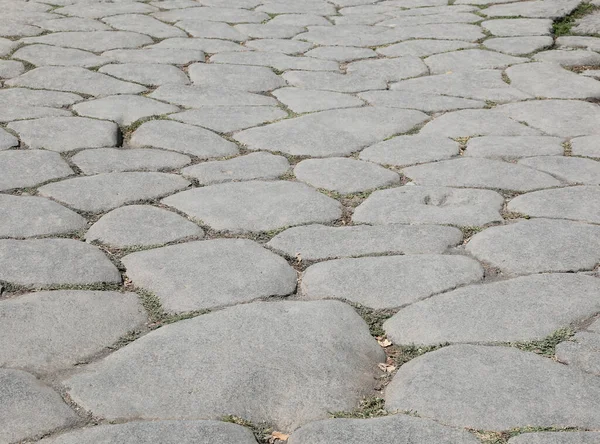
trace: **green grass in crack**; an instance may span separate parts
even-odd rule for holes
[[[555,354],[556,346],[560,343],[568,340],[574,336],[575,332],[569,328],[563,328],[556,331],[544,339],[537,341],[517,342],[513,342],[506,344],[522,350],[536,353],[546,357],[553,357]]]
[[[571,35],[571,30],[576,20],[597,10],[600,10],[600,7],[586,2],[587,3],[582,3],[574,10],[568,15],[558,19],[554,21],[553,26],[553,32],[556,37],[567,35]]]
[[[330,416],[333,418],[346,418],[365,419],[386,416],[390,414],[385,408],[385,402],[384,398],[374,397],[366,398],[361,400],[358,407],[351,411],[345,412],[346,411],[330,412]]]

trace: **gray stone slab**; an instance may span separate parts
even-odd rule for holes
[[[574,427],[597,428],[600,421],[600,412],[595,408],[600,391],[600,382],[598,378],[573,369],[536,354],[509,347],[491,347],[472,345],[454,345],[423,355],[402,366],[386,390],[386,408],[391,409],[418,411],[422,417],[435,419],[445,424],[487,430],[506,430],[519,427]],[[552,390],[540,390],[544,387],[552,387]]]
[[[305,423],[318,419],[325,419],[331,411],[352,410],[364,394],[370,393],[374,384],[375,365],[384,360],[384,353],[371,336],[366,325],[350,306],[334,301],[284,302],[244,304],[166,326],[147,335],[65,381],[71,396],[82,406],[108,418],[218,418],[228,414],[242,416],[253,422],[268,421],[280,430],[292,430]],[[206,378],[217,373],[220,378]],[[269,359],[264,358],[268,349]]]
[[[144,91],[147,89],[140,85],[115,79],[106,75],[79,67],[70,67],[44,66],[32,70],[20,76],[5,82],[8,86],[19,86],[37,89],[46,89],[79,93],[95,96],[99,96],[117,94],[136,94]]]
[[[510,19],[502,19],[488,20],[481,23],[482,27],[494,35],[504,37],[529,36],[550,35],[552,31],[552,20],[548,19],[518,19],[512,18]]]
[[[196,108],[207,105],[218,106],[254,106],[277,105],[277,101],[271,97],[237,90],[233,90],[221,88],[203,88],[194,86],[178,85],[167,85],[158,88],[148,96],[153,98],[185,107]]]
[[[490,7],[485,10],[484,14],[490,17],[507,17],[514,16],[534,18],[545,18],[556,19],[568,15],[580,4],[580,0],[537,0],[525,3],[519,2],[501,5],[495,5]]]
[[[159,208],[148,205],[130,205],[113,210],[100,218],[97,222],[93,224],[85,235],[85,239],[89,242],[98,242],[118,248],[126,248],[138,246],[155,246],[184,239],[192,236],[202,238],[204,233],[200,227],[175,213]]]
[[[556,46],[559,48],[585,48],[594,51],[600,51],[600,38],[596,37],[582,36],[561,36],[556,39]]]
[[[578,137],[571,140],[572,152],[573,155],[591,157],[596,158],[600,158],[600,136],[585,136],[583,137]]]
[[[243,42],[249,38],[247,35],[242,33],[232,26],[226,23],[189,19],[184,19],[176,23],[177,26],[181,28],[194,37],[205,38],[229,40],[236,42]]]
[[[493,222],[502,220],[500,213],[504,200],[500,194],[490,190],[461,189],[438,187],[405,186],[398,188],[376,191],[357,207],[353,215],[354,223],[389,224],[403,223],[414,224],[448,224],[462,226],[478,226]]]
[[[556,352],[556,357],[558,361],[567,364],[572,367],[600,377],[600,334],[584,331],[580,331],[570,340],[557,345]]]
[[[230,41],[217,39],[203,38],[168,38],[170,39],[165,39],[153,45],[148,46],[148,48],[164,48],[187,49],[193,49],[200,50],[208,54],[213,54],[221,52],[243,51],[247,51],[250,49],[237,43]]]
[[[99,72],[113,76],[126,81],[138,83],[148,86],[158,86],[166,84],[189,84],[190,82],[186,74],[181,70],[174,66],[162,64],[125,63],[123,64],[111,64],[100,67]]]
[[[0,60],[0,79],[9,79],[18,76],[23,73],[25,69],[23,64],[19,61],[13,60]]]
[[[488,228],[474,236],[466,246],[466,250],[479,259],[512,274],[521,274],[547,272],[567,272],[587,270],[592,270],[600,258],[600,227],[583,223],[561,220],[535,219],[522,221],[508,225]]]
[[[71,161],[87,175],[102,173],[143,170],[148,171],[153,171],[167,169],[177,169],[187,165],[190,161],[190,157],[177,153],[168,151],[149,149],[138,149],[101,148],[81,151],[71,157]]]
[[[111,120],[122,126],[127,126],[140,119],[155,116],[159,116],[172,113],[179,111],[178,107],[168,104],[163,103],[147,97],[130,95],[119,95],[113,96],[105,97],[76,104],[73,108],[75,112],[80,115],[97,119]]]
[[[289,115],[279,107],[269,106],[202,106],[198,108],[170,115],[171,119],[194,125],[201,126],[222,133],[228,133],[252,127],[282,119]]]
[[[573,157],[555,156],[540,156],[520,160],[518,163],[550,174],[566,182],[573,183],[591,185],[600,185],[600,162],[590,159],[585,159]]]
[[[152,37],[162,39],[162,38],[187,37],[187,33],[176,27],[168,25],[152,17],[139,14],[125,14],[121,15],[115,15],[102,20],[113,28],[124,31],[130,31],[137,32],[148,35]]]
[[[36,36],[43,33],[43,29],[38,27],[20,23],[12,21],[3,21],[0,25],[0,36],[4,37],[13,38],[20,38],[26,36]]]
[[[391,33],[396,36],[390,43],[394,43],[401,40],[420,39],[460,40],[459,41],[475,42],[485,37],[485,35],[477,25],[460,23],[440,23],[438,24],[426,24],[415,26],[410,26],[397,28],[393,28]]]
[[[347,300],[376,309],[382,309],[403,306],[438,293],[450,290],[462,285],[476,282],[483,278],[483,269],[477,261],[461,255],[440,255],[422,254],[418,255],[388,256],[340,259],[322,262],[311,266],[303,273],[300,286],[302,297],[309,300],[334,298]]]
[[[333,110],[319,112],[275,123],[258,128],[249,129],[236,134],[234,138],[252,150],[282,151],[294,155],[307,155],[317,157],[325,157],[347,155],[364,147],[396,134],[406,132],[429,117],[419,111],[374,107]]]
[[[66,110],[47,107],[17,106],[18,107],[5,108],[0,110],[0,122],[10,122],[18,120],[33,119],[48,117],[71,117],[72,115],[70,111]]]
[[[600,34],[600,16],[597,11],[593,11],[585,16],[578,18],[575,22],[575,26],[571,29],[574,34]]]
[[[125,31],[77,31],[73,32],[57,32],[35,37],[24,39],[23,44],[38,43],[85,50],[97,53],[120,48],[134,48],[153,43],[153,40],[148,35]]]
[[[341,204],[304,184],[282,181],[269,182],[265,181],[249,181],[212,185],[187,191],[165,198],[162,202],[215,229],[236,232],[259,231],[267,231],[295,225],[332,222],[341,216]]]
[[[349,63],[346,68],[347,73],[352,73],[368,77],[381,79],[387,82],[398,81],[413,77],[417,77],[428,74],[429,70],[427,66],[419,57],[413,56],[404,56],[390,59],[362,60]]]
[[[579,66],[590,65],[595,66],[600,65],[600,54],[588,50],[574,49],[569,50],[553,49],[554,50],[543,51],[538,53],[533,56],[533,60],[559,64],[563,66]]]
[[[366,48],[349,47],[339,46],[320,46],[309,51],[304,54],[306,56],[313,57],[321,59],[332,60],[340,62],[345,62],[376,57],[378,55],[372,49]]]
[[[557,137],[543,136],[484,136],[482,137],[473,137],[468,140],[466,149],[463,155],[471,157],[482,157],[496,159],[511,159],[538,156],[562,156],[564,152],[564,148],[562,144],[563,139]]]
[[[42,186],[38,190],[40,195],[54,199],[78,210],[97,213],[107,211],[125,204],[143,200],[158,198],[186,188],[191,184],[178,175],[153,172],[120,172],[118,173],[108,173],[85,177],[78,177],[57,182]]]
[[[270,91],[285,85],[285,81],[270,69],[266,67],[258,66],[227,65],[223,64],[211,64],[197,63],[188,66],[188,74],[192,82],[196,85],[203,87],[220,87],[233,89],[237,89],[250,92],[263,92]]]
[[[514,437],[509,440],[509,444],[594,444],[600,440],[600,432],[581,432],[573,431],[571,432],[541,432],[525,433]]]
[[[290,3],[283,0],[277,0],[275,1],[269,1],[258,7],[256,10],[273,14],[292,13],[310,13],[322,15],[332,15],[336,14],[336,9],[329,2],[323,1],[312,0],[300,3]]]
[[[236,29],[249,37],[257,39],[274,38],[282,39],[291,38],[300,33],[304,32],[305,28],[300,26],[275,24],[267,22],[263,24],[241,24],[235,25],[235,29]]]
[[[225,182],[261,179],[275,179],[284,174],[288,171],[290,167],[289,163],[285,157],[263,152],[257,152],[227,160],[206,162],[184,168],[181,172],[184,176],[196,179],[200,185],[207,185]]]
[[[475,43],[446,40],[415,39],[386,46],[377,49],[378,53],[388,57],[409,56],[425,57],[435,54],[477,47]]]
[[[85,219],[76,213],[50,200],[31,196],[17,196],[0,194],[0,238],[22,238],[38,236],[53,235],[72,232],[84,229],[87,224]]]
[[[589,317],[600,309],[600,302],[597,297],[600,291],[600,282],[594,277],[577,274],[543,274],[521,277],[488,284],[468,286],[421,301],[403,309],[385,322],[384,327],[388,338],[396,344],[434,345],[444,343],[474,343],[528,341],[542,340],[557,330]]]
[[[214,63],[231,64],[246,65],[265,66],[282,71],[291,70],[318,71],[339,71],[339,66],[337,62],[328,60],[324,60],[308,57],[295,57],[280,53],[268,52],[251,51],[247,52],[239,52],[221,53],[214,55],[209,59]]]
[[[58,66],[70,66],[91,67],[100,66],[109,62],[107,60],[90,52],[72,48],[64,48],[48,45],[34,44],[25,46],[17,50],[11,57],[26,61],[36,66],[47,66],[51,65]]]
[[[263,39],[256,39],[245,42],[246,47],[259,51],[272,52],[278,52],[290,55],[302,54],[314,46],[310,43],[287,39],[269,38]]]
[[[381,90],[386,89],[387,85],[385,79],[374,77],[366,77],[362,75],[354,74],[342,74],[331,72],[289,71],[291,72],[284,73],[282,77],[291,85],[305,89],[352,93],[371,90]]]
[[[285,87],[273,91],[273,95],[295,113],[302,113],[320,111],[332,109],[355,107],[363,106],[364,102],[358,98],[351,95],[337,92],[313,90],[303,88]]]
[[[63,92],[43,90],[37,90],[25,88],[18,88],[14,87],[0,90],[0,99],[2,103],[9,107],[35,106],[46,107],[54,107],[58,108],[68,106],[84,99],[77,94]]]
[[[331,22],[328,21],[325,17],[311,13],[304,14],[294,13],[288,13],[284,14],[279,14],[270,19],[268,23],[281,25],[300,26],[304,27],[314,25],[320,25],[331,26]]]
[[[181,20],[187,19],[205,21],[232,23],[260,23],[269,19],[269,15],[263,12],[249,10],[232,7],[207,7],[199,6],[199,7],[157,12],[150,15],[162,21],[169,22],[175,22]],[[231,1],[223,5],[231,5]]]
[[[216,442],[223,444],[257,444],[250,429],[231,423],[212,421],[186,420],[187,421],[166,420],[164,421],[135,421],[130,423],[101,425],[72,431],[58,436],[44,439],[40,442],[44,444],[77,444],[84,442],[91,444],[101,444],[107,440],[124,444],[151,444],[158,441],[163,444],[209,444]]]
[[[0,369],[0,383],[4,389],[0,391],[0,420],[4,426],[0,429],[0,440],[7,443],[20,441],[32,437],[41,435],[62,427],[68,426],[76,422],[77,415],[64,403],[59,394],[40,382],[32,375],[23,371],[8,369]]]
[[[306,159],[297,164],[294,169],[294,173],[297,179],[316,188],[320,188],[345,194],[359,192],[395,184],[401,179],[397,173],[372,163],[359,160],[344,158],[329,158],[327,159]]]
[[[525,36],[521,37],[501,37],[488,39],[483,42],[484,46],[490,49],[507,54],[519,56],[526,55],[551,46],[554,42],[551,36]]]
[[[66,177],[73,174],[72,170],[59,154],[41,150],[12,150],[0,152],[0,191],[18,188],[32,187],[50,180]]]
[[[64,290],[30,293],[0,302],[0,314],[3,319],[0,329],[0,364],[5,367],[21,368],[37,372],[47,372],[69,368],[112,345],[122,336],[139,327],[146,321],[147,316],[135,293],[127,293],[92,291],[75,291]]]
[[[4,57],[5,56],[13,52],[13,50],[17,48],[18,44],[18,42],[13,41],[9,39],[1,38],[0,36],[0,56]]]
[[[443,95],[403,91],[368,91],[357,94],[372,105],[398,108],[415,109],[430,113],[470,108],[484,108],[487,104],[483,101],[479,101]]]
[[[19,142],[19,141],[15,136],[1,128],[0,133],[0,150],[5,150],[12,147],[18,146]]]
[[[443,253],[446,249],[459,243],[462,239],[462,233],[455,227],[398,225],[376,226],[363,225],[343,227],[330,227],[318,224],[291,228],[279,234],[267,243],[268,247],[288,257],[294,258],[299,257],[304,260],[318,260],[381,254],[408,254]]]
[[[133,14],[135,13],[144,14],[156,11],[157,9],[150,5],[135,1],[133,2],[118,2],[117,4],[113,5],[105,3],[75,4],[56,9],[55,12],[63,15],[90,18],[96,19],[121,14]]]
[[[204,52],[197,50],[180,49],[168,48],[145,48],[143,49],[118,49],[107,51],[102,53],[103,57],[110,61],[116,61],[122,63],[152,63],[163,64],[186,65],[192,62],[203,62],[205,58]]]
[[[111,28],[98,20],[88,18],[72,17],[66,17],[64,18],[59,18],[41,21],[42,22],[37,22],[37,25],[47,30],[55,32],[68,31],[107,31]]]
[[[413,26],[422,24],[447,23],[473,23],[481,21],[481,16],[476,15],[468,12],[451,12],[449,13],[432,14],[415,16],[404,16],[388,19],[377,23],[378,26],[386,26],[392,28],[396,28],[408,26]]]
[[[516,57],[491,51],[479,49],[466,49],[458,51],[449,52],[433,55],[428,57],[424,60],[432,74],[441,74],[449,72],[472,71],[486,69],[502,69],[512,65],[526,62],[528,59],[520,57]]]
[[[439,136],[415,135],[407,135],[405,136],[397,136],[379,143],[373,145],[361,151],[359,157],[360,159],[378,163],[384,165],[405,166],[442,160],[451,158],[459,154],[459,144],[451,139]]]
[[[35,240],[0,240],[0,280],[10,283],[30,288],[41,288],[62,285],[84,285],[102,283],[121,283],[121,277],[117,269],[103,253],[95,247],[73,239],[37,239]]]
[[[203,159],[223,157],[238,154],[238,149],[235,144],[224,139],[212,132],[202,128],[173,121],[165,120],[155,120],[144,123],[132,134],[130,142],[133,147],[142,147],[147,146],[175,151],[196,156]]]

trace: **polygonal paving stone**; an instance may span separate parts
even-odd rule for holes
[[[341,62],[348,62],[361,59],[377,57],[377,54],[372,49],[366,48],[347,47],[339,46],[322,46],[313,49],[305,53],[305,56]]]
[[[552,31],[552,20],[548,19],[513,19],[502,19],[488,20],[481,23],[482,27],[491,33],[496,36],[508,37],[550,35]]]
[[[126,126],[140,119],[148,117],[169,114],[179,111],[178,107],[160,102],[146,97],[130,95],[117,95],[91,100],[76,104],[73,108],[79,115],[100,119],[111,120],[122,126]]]
[[[139,2],[125,2],[115,4],[115,5],[103,3],[81,4],[75,4],[56,9],[55,12],[61,14],[71,16],[90,18],[96,19],[113,15],[138,13],[143,14],[153,12],[157,10],[155,7]]]
[[[292,55],[303,53],[313,47],[313,45],[309,43],[300,41],[284,39],[267,38],[265,39],[259,39],[251,40],[245,43],[246,47],[254,49],[258,51],[273,52],[280,52],[285,54]]]
[[[596,37],[580,36],[561,36],[556,39],[556,46],[559,48],[585,48],[594,51],[600,51],[600,38]]]
[[[205,57],[203,52],[198,50],[179,49],[167,48],[145,48],[143,49],[117,49],[104,52],[101,55],[111,61],[116,61],[122,63],[147,63],[168,64],[185,65],[194,62],[204,61]]]
[[[148,199],[155,199],[188,187],[191,183],[177,175],[153,172],[118,172],[101,174],[93,176],[72,178],[40,187],[38,191],[40,195],[54,199],[79,210],[96,213],[110,210],[125,204]]]
[[[408,26],[442,23],[473,23],[481,21],[481,17],[477,15],[467,12],[451,12],[448,13],[407,16],[403,15],[399,17],[388,19],[377,23],[378,26],[384,26],[392,28],[400,28]]]
[[[14,147],[19,145],[19,140],[14,136],[10,133],[4,130],[5,129],[0,129],[0,150],[5,150],[9,148]]]
[[[574,335],[570,341],[563,342],[557,345],[556,350],[556,357],[558,361],[573,367],[600,377],[600,334],[586,331],[580,331]]]
[[[285,81],[274,73],[271,69],[265,67],[255,66],[250,67],[238,65],[226,65],[198,63],[189,66],[188,71],[190,78],[194,84],[203,87],[219,87],[237,89],[250,92],[260,92],[269,91],[285,85]]]
[[[596,34],[600,33],[600,16],[597,11],[593,11],[585,16],[579,18],[575,21],[575,25],[571,31],[575,34]]]
[[[449,224],[463,226],[479,226],[488,223],[502,220],[500,213],[504,200],[500,194],[490,190],[460,189],[437,187],[406,186],[398,188],[376,191],[357,207],[353,215],[353,222],[358,223],[387,224],[405,223],[412,224]]]
[[[32,149],[45,148],[53,151],[64,152],[82,148],[110,147],[116,145],[118,140],[118,128],[115,123],[93,119],[78,117],[50,117],[9,123],[8,127],[20,135],[21,141]]]
[[[496,5],[487,8],[483,13],[490,17],[508,17],[515,16],[535,18],[545,18],[556,19],[568,15],[581,3],[577,0],[535,0],[537,1],[510,3],[512,4]]]
[[[138,14],[124,14],[122,15],[117,15],[103,19],[103,21],[115,29],[126,31],[133,31],[148,35],[152,37],[161,39],[175,37],[187,37],[186,33],[180,29],[166,24],[149,16]]]
[[[248,39],[248,36],[242,33],[227,23],[213,22],[190,19],[192,20],[184,19],[176,23],[177,26],[181,28],[194,37],[205,38],[229,40],[236,42],[242,42]]]
[[[474,436],[466,431],[443,426],[433,421],[401,414],[386,417],[366,419],[335,419],[313,422],[295,431],[287,442],[291,444],[362,444],[366,442],[385,442],[391,444],[399,444],[412,442],[446,444],[475,444],[480,443]]]
[[[563,66],[586,66],[584,65],[596,66],[600,64],[600,54],[587,50],[576,50],[572,49],[568,50],[562,50],[551,50],[540,52],[534,55],[533,59],[537,61],[559,64]]]
[[[318,157],[324,157],[346,155],[366,146],[396,134],[405,132],[427,119],[427,115],[417,111],[387,108],[365,107],[366,108],[331,110],[315,113],[275,123],[258,128],[249,129],[236,134],[234,138],[252,150],[282,151],[294,155],[308,155]]]
[[[4,388],[0,392],[0,420],[3,426],[0,430],[0,440],[5,443],[16,442],[52,431],[61,427],[66,427],[76,422],[77,418],[76,414],[64,403],[59,394],[40,382],[32,375],[21,370],[0,369],[0,385]]]
[[[18,76],[23,73],[25,69],[22,63],[18,61],[12,60],[0,60],[0,79],[7,79],[12,78]]]
[[[134,48],[153,43],[153,40],[149,36],[137,33],[124,31],[83,31],[79,32],[60,32],[52,33],[41,36],[24,39],[23,42],[27,44],[36,43],[52,45],[63,47],[80,49],[98,53],[112,49],[123,48]],[[114,5],[109,6],[114,7]]]
[[[15,22],[13,21],[3,21],[0,25],[0,36],[5,37],[13,38],[17,37],[30,36],[36,36],[42,33],[44,30],[38,27]]]
[[[434,345],[448,342],[453,343],[461,342],[472,343],[527,341],[541,340],[555,331],[587,318],[600,310],[600,301],[597,297],[600,291],[600,281],[594,277],[577,274],[544,274],[521,277],[483,285],[474,285],[448,292],[414,304],[401,310],[383,324],[388,338],[398,344]]]
[[[70,66],[91,67],[100,66],[108,63],[108,60],[89,52],[78,49],[57,47],[49,45],[36,44],[25,46],[16,51],[11,57],[24,60],[36,66],[45,66],[49,65],[62,66]]]
[[[386,89],[387,85],[385,79],[374,77],[368,77],[357,74],[342,74],[334,72],[289,71],[283,74],[283,78],[291,85],[305,89],[352,93],[370,90],[381,90]]]
[[[477,45],[473,43],[447,40],[423,40],[417,39],[398,43],[380,48],[377,49],[377,52],[385,56],[390,57],[406,56],[410,55],[420,57],[424,57],[439,53],[464,49],[472,48]]]
[[[290,167],[289,163],[285,157],[263,152],[257,152],[227,160],[207,162],[202,163],[185,168],[181,172],[182,175],[196,179],[200,185],[206,185],[234,181],[261,179],[275,179],[284,174],[288,171]]]
[[[16,188],[33,187],[41,183],[51,180],[66,177],[73,174],[72,170],[59,154],[41,150],[12,150],[0,152],[0,191]]]
[[[312,90],[301,88],[285,87],[273,91],[273,95],[295,113],[302,113],[320,111],[339,108],[359,107],[364,105],[363,101],[352,95],[329,91]]]
[[[326,18],[322,16],[309,13],[305,14],[299,14],[293,13],[291,14],[281,14],[277,15],[269,20],[269,23],[274,24],[283,25],[300,26],[304,27],[314,25],[332,25]]]
[[[386,90],[384,91],[368,91],[357,94],[372,105],[396,108],[416,109],[426,112],[435,112],[448,111],[469,108],[485,108],[486,102],[442,95],[403,91],[394,91]]]
[[[13,52],[14,49],[18,46],[18,42],[3,38],[0,37],[0,56],[3,57]]]
[[[507,209],[534,217],[565,219],[576,220],[600,224],[600,188],[595,186],[577,186],[564,188],[548,190],[543,190],[518,196],[508,203]]]
[[[235,29],[241,32],[245,35],[251,38],[260,39],[275,38],[282,39],[291,38],[305,31],[304,27],[289,25],[284,25],[269,23],[268,22],[263,24],[241,24],[235,25]]]
[[[398,81],[412,77],[416,77],[430,73],[427,67],[420,58],[413,56],[406,56],[397,58],[370,60],[364,60],[352,62],[347,65],[347,73],[353,73],[367,77],[380,78],[387,82],[394,81]]]
[[[143,337],[65,381],[71,397],[82,406],[108,418],[219,418],[228,414],[244,417],[253,422],[266,421],[281,430],[290,430],[310,421],[328,418],[328,412],[353,409],[364,394],[370,393],[374,384],[374,365],[384,360],[384,353],[370,335],[367,326],[351,307],[336,301],[284,302],[244,304],[166,326]],[[206,375],[219,375],[219,378],[207,378]],[[269,359],[265,359],[265,350],[269,350]]]
[[[583,156],[596,158],[600,158],[600,136],[586,136],[575,138],[571,140],[572,150],[572,154],[578,156]]]
[[[159,87],[148,96],[153,98],[178,105],[192,108],[196,108],[207,105],[214,106],[253,106],[278,105],[277,101],[271,97],[242,91],[220,88],[203,88],[194,86],[178,85],[165,85]]]
[[[217,39],[203,38],[168,38],[170,39],[165,39],[156,44],[147,46],[147,48],[163,48],[186,49],[194,49],[202,51],[209,54],[214,54],[222,52],[243,51],[248,51],[248,48],[237,43],[230,41]]]
[[[410,26],[392,29],[391,35],[397,35],[390,43],[394,43],[401,40],[420,39],[437,39],[458,40],[470,42],[475,42],[485,37],[479,26],[470,24],[456,23],[441,23],[439,24],[426,24],[415,26]]]
[[[31,119],[49,117],[70,117],[73,115],[68,110],[44,107],[18,106],[16,107],[5,108],[0,110],[0,122],[10,122],[18,120]]]
[[[127,293],[92,291],[70,291],[69,290],[31,293],[0,302],[0,315],[4,320],[0,327],[0,364],[5,367],[16,367],[38,372],[47,372],[70,367],[114,344],[121,336],[139,327],[146,321],[147,317],[136,293]]]
[[[115,209],[103,216],[90,227],[84,238],[89,242],[95,241],[118,248],[127,248],[137,246],[154,246],[176,241],[190,237],[203,237],[204,231],[195,224],[176,214],[166,210],[147,205],[131,205]]]
[[[300,287],[303,298],[310,299],[322,299],[333,298],[344,299],[376,309],[382,309],[402,306],[447,290],[478,281],[483,278],[483,269],[478,262],[468,257],[457,255],[423,255],[411,255],[339,259],[323,262],[310,266],[303,274]]]
[[[540,156],[520,160],[519,163],[538,170],[543,171],[568,182],[573,183],[578,183],[590,185],[600,185],[600,162],[590,159],[584,159],[572,157],[556,156]]]
[[[64,18],[59,18],[41,21],[42,22],[37,22],[37,25],[47,30],[55,32],[68,31],[107,31],[111,29],[110,27],[94,19],[75,17],[68,17]]]
[[[235,424],[217,421],[206,421],[188,420],[184,421],[166,420],[164,421],[142,421],[119,424],[101,425],[72,431],[55,437],[43,439],[40,443],[47,444],[77,444],[85,442],[89,444],[100,444],[104,441],[115,442],[122,444],[151,444],[158,441],[162,444],[210,444],[216,442],[223,444],[257,444],[250,429]]]
[[[205,309],[251,301],[258,298],[273,296],[284,296],[294,292],[296,285],[296,273],[284,259],[265,249],[253,241],[242,239],[218,239],[205,241],[191,242],[126,255],[122,260],[128,276],[136,286],[150,291],[159,297],[166,310],[178,312]]]
[[[600,439],[600,432],[583,432],[571,431],[569,432],[543,432],[525,433],[514,437],[509,440],[509,444],[596,444]]]
[[[405,166],[448,159],[459,154],[459,144],[451,139],[438,136],[407,135],[409,136],[398,136],[376,144],[369,147],[361,151],[359,158],[365,160],[385,165]]]
[[[562,156],[564,151],[561,138],[544,136],[485,136],[470,138],[467,143],[467,147],[464,153],[464,156],[506,159],[529,157],[544,155],[545,156],[551,155]]]
[[[71,93],[55,91],[41,90],[34,90],[26,88],[18,88],[14,87],[0,90],[0,100],[8,107],[21,107],[25,106],[46,107],[56,107],[58,108],[71,105],[84,99],[81,96]]]
[[[265,66],[282,71],[291,70],[318,71],[339,71],[339,64],[334,61],[324,60],[307,57],[296,57],[290,56],[280,53],[252,51],[240,52],[220,53],[212,56],[210,60],[214,63]]]
[[[369,162],[345,158],[329,158],[327,159],[306,159],[297,164],[294,169],[294,173],[297,179],[316,188],[320,188],[345,194],[364,191],[398,183],[400,179],[397,173]]]
[[[208,158],[223,157],[238,154],[238,149],[235,144],[224,139],[212,132],[205,129],[173,121],[163,120],[154,120],[142,124],[132,135],[130,141],[131,145],[135,147],[151,146],[193,155],[204,159]]]
[[[175,66],[161,64],[126,63],[122,64],[112,64],[106,65],[99,69],[100,74],[101,72],[126,81],[140,83],[144,85],[151,86],[167,84],[189,84],[190,82],[186,74]]]
[[[544,48],[551,47],[554,41],[551,36],[526,36],[522,37],[502,37],[488,39],[483,43],[486,48],[507,54],[519,56],[529,54]]]
[[[210,22],[241,23],[259,23],[269,19],[269,16],[263,12],[253,11],[231,7],[201,7],[189,8],[157,12],[151,15],[162,21],[171,22],[187,19]]]
[[[273,1],[267,1],[255,10],[266,12],[271,14],[294,13],[310,13],[322,15],[332,15],[336,14],[336,10],[332,5],[325,1],[321,1],[313,0],[301,3],[290,3],[284,0],[277,0]]]
[[[170,115],[171,119],[194,125],[201,126],[222,133],[228,133],[256,126],[284,118],[289,115],[279,107],[269,106],[201,106],[201,107]]]
[[[600,391],[600,382],[598,378],[560,364],[541,356],[509,347],[495,347],[471,345],[453,345],[421,356],[402,366],[386,390],[386,408],[391,409],[418,411],[423,417],[435,419],[445,424],[487,430],[506,430],[519,427],[574,427],[597,428],[600,423],[600,412],[595,408]],[[552,390],[540,390],[544,387],[552,387]]]
[[[508,66],[529,61],[526,58],[516,57],[499,53],[492,51],[477,49],[466,49],[464,50],[433,55],[428,57],[424,61],[429,67],[432,74],[440,74],[448,72],[466,71],[470,71],[482,69],[492,69],[505,68]]]
[[[460,231],[454,227],[436,226],[416,226],[402,225],[372,226],[364,225],[344,227],[330,227],[316,224],[287,229],[267,243],[268,247],[288,257],[299,257],[305,260],[313,260],[332,259],[340,257],[354,257],[375,254],[406,254],[443,253],[446,249],[459,243],[463,239]]]
[[[86,227],[86,220],[76,213],[50,200],[31,196],[17,196],[2,194],[0,198],[0,237],[22,238],[67,233],[80,230]]]
[[[68,67],[49,66],[36,68],[16,78],[7,81],[6,84],[10,86],[20,86],[38,89],[46,89],[87,94],[88,95],[97,96],[117,94],[136,94],[147,90],[143,86],[115,79],[109,76],[92,71],[79,67]]]
[[[479,259],[510,273],[519,274],[550,272],[567,272],[593,269],[600,258],[600,227],[576,222],[561,220],[536,219],[522,221],[508,225],[488,228],[474,236],[466,246],[466,250]]]
[[[336,201],[303,184],[283,181],[268,182],[264,181],[241,182],[218,184],[186,191],[166,198],[161,202],[177,209],[217,230],[224,230],[236,232],[251,231],[267,231],[289,226],[322,222],[331,222],[341,217],[341,205]]]
[[[167,169],[176,169],[187,165],[190,161],[189,157],[178,153],[160,150],[146,149],[101,148],[81,151],[71,158],[71,161],[87,175],[102,173],[143,170],[152,171]]]
[[[37,239],[35,240],[0,240],[0,280],[25,287],[40,288],[61,285],[85,285],[101,283],[119,283],[122,279],[117,269],[101,251],[95,247],[73,239]]]

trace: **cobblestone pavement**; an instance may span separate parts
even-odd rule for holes
[[[0,444],[39,442],[45,444],[600,444],[600,3],[565,0],[165,0],[150,1],[0,0]]]

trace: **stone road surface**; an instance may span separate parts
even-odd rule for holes
[[[47,444],[600,444],[600,1],[563,0],[26,0],[0,0],[0,444],[41,442]]]

